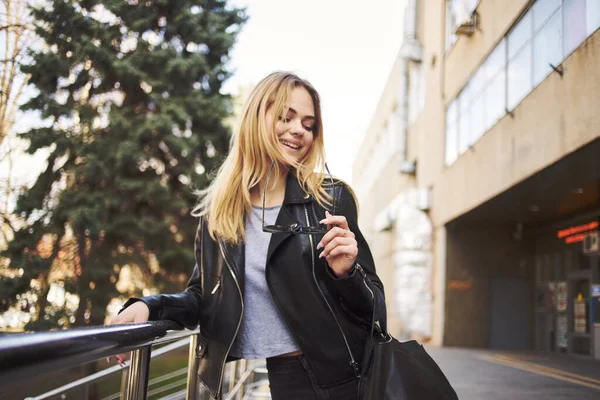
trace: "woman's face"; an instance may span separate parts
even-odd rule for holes
[[[274,118],[278,118],[275,130],[276,135],[278,139],[278,144],[290,166],[293,162],[299,162],[307,155],[312,145],[314,138],[313,131],[315,127],[316,123],[313,100],[308,91],[302,87],[295,87],[292,92],[289,101],[287,115],[275,116],[271,107],[266,114],[267,131],[271,127]]]

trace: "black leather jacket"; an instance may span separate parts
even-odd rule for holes
[[[349,277],[335,278],[324,257],[319,260],[316,246],[323,235],[289,234],[272,234],[267,253],[266,277],[269,289],[286,323],[315,373],[318,383],[324,388],[359,376],[365,341],[369,334],[374,302],[377,310],[376,320],[385,319],[385,306],[383,286],[376,273],[372,256],[366,241],[357,225],[357,207],[348,187],[340,182],[335,184],[336,207],[335,214],[345,216],[358,244],[357,264]],[[213,240],[208,233],[206,223],[200,220],[195,244],[196,264],[185,292],[173,295],[159,295],[129,300],[124,308],[138,300],[144,301],[150,309],[150,320],[171,319],[193,330],[200,323],[200,335],[197,353],[199,359],[199,378],[215,397],[219,396],[226,361],[232,361],[229,352],[239,329],[244,309],[244,243],[233,245]],[[308,224],[318,227],[318,221],[325,217],[325,210],[309,195],[305,194],[293,173],[288,173],[284,202],[276,222],[277,225]]]

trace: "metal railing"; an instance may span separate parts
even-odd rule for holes
[[[84,398],[90,386],[115,374],[122,373],[120,392],[104,398],[103,400],[125,399],[130,400],[144,399],[155,394],[167,399],[203,400],[210,398],[209,392],[200,388],[197,376],[198,362],[196,352],[199,330],[189,331],[173,321],[153,321],[144,323],[71,329],[60,331],[17,334],[0,336],[0,386],[17,383],[39,375],[95,361],[121,353],[131,352],[131,359],[125,363],[125,367],[113,366],[44,393],[26,399],[39,399],[66,398],[67,394],[84,389]],[[224,387],[228,389],[224,395],[224,400],[239,400],[253,398],[270,398],[270,393],[264,389],[268,384],[266,377],[257,380],[257,376],[266,374],[264,362],[240,360],[229,364],[225,379]],[[180,349],[189,345],[187,368],[179,369],[149,380],[150,360]],[[185,385],[185,389],[163,396],[165,392],[174,390]],[[176,382],[165,383],[176,378],[180,378]],[[164,346],[153,350],[158,344]],[[151,388],[165,382],[161,387]]]
[[[199,398],[195,349],[198,331],[182,330],[183,326],[171,321],[156,321],[144,323],[83,328],[49,332],[16,334],[0,337],[0,386],[23,381],[35,376],[98,360],[121,353],[132,352],[131,360],[127,362],[128,367],[123,374],[120,399],[145,399],[147,394],[151,350],[153,346],[178,341],[157,350],[153,356],[159,356],[189,343],[190,349],[187,372],[186,398],[195,400]],[[45,399],[64,396],[68,392],[88,386],[112,374],[124,371],[120,366],[114,366],[32,398]]]

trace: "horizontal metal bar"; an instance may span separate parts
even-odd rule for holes
[[[165,396],[160,400],[181,400],[185,399],[186,394],[187,390],[185,389],[182,390]]]
[[[112,395],[101,399],[102,400],[113,400],[120,399],[121,395],[121,392],[118,392]]]
[[[54,371],[97,360],[101,358],[138,349],[154,343],[156,339],[165,336],[168,330],[181,330],[182,326],[172,321],[153,321],[144,323],[72,329],[61,331],[17,334],[0,337],[0,384],[13,383],[50,371]]]
[[[186,367],[179,369],[170,373],[154,378],[149,381],[149,387],[176,377],[187,374],[187,367]]]
[[[117,365],[108,368],[83,378],[77,380],[37,396],[26,398],[29,400],[42,400],[66,393],[84,385],[93,384],[101,380],[114,373],[122,371],[125,369],[130,367],[130,361],[127,360],[124,367]],[[188,337],[155,350],[151,354],[151,359],[155,358],[185,346],[189,345],[190,338]],[[191,334],[196,331],[187,331]]]
[[[170,352],[179,348],[187,346],[189,344],[190,338],[188,337],[189,338],[185,338],[178,340],[178,341],[162,347],[153,351],[153,358]]]
[[[193,335],[201,333],[200,332],[198,327],[194,330],[185,330],[181,331],[177,330],[169,331],[167,333],[164,337],[158,338],[153,341],[153,345],[157,345],[174,341],[183,338],[188,338]]]
[[[253,392],[253,391],[245,394],[242,400],[249,400],[251,395],[253,399],[258,398],[272,399],[270,392]]]
[[[180,386],[184,387],[187,381],[185,378],[174,382],[154,389],[148,392],[147,396],[149,397],[175,388],[179,386]]]

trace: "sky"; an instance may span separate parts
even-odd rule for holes
[[[368,3],[338,0],[230,0],[231,5],[246,7],[249,18],[238,37],[229,66],[235,72],[223,88],[225,92],[236,94],[239,88],[253,86],[272,71],[279,70],[291,71],[310,81],[321,94],[327,162],[333,175],[351,183],[353,160],[366,132],[400,47],[402,36],[403,13],[405,0],[372,0]],[[5,154],[8,147],[17,148],[12,154],[13,170],[17,172],[13,179],[18,184],[31,185],[45,166],[46,152],[41,152],[34,157],[25,156],[22,151],[27,146],[13,136],[2,143],[0,153]],[[17,124],[17,131],[22,131],[36,124],[37,119],[24,116]],[[9,170],[7,157],[0,160],[0,179],[4,181]]]
[[[351,183],[352,165],[357,150],[361,144],[399,51],[402,39],[404,0],[373,0],[366,2],[342,0],[232,0],[231,4],[246,7],[249,18],[240,35],[232,53],[231,65],[235,74],[227,83],[224,90],[235,94],[240,86],[254,85],[271,72],[277,70],[291,71],[310,81],[321,95],[327,161],[333,175]]]

